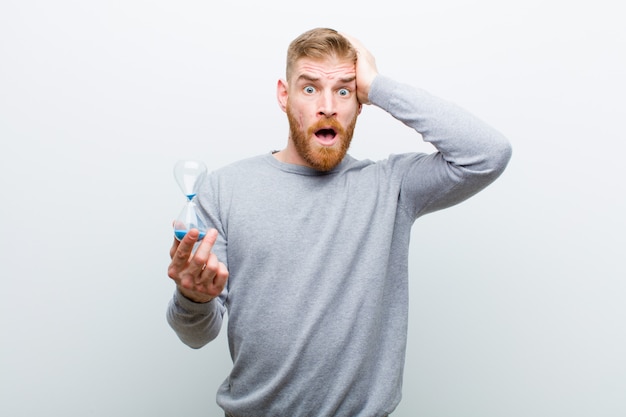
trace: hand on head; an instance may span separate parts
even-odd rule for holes
[[[341,35],[348,39],[353,46],[357,51],[358,57],[356,67],[357,97],[360,103],[365,104],[370,104],[369,97],[368,97],[371,85],[378,72],[375,59],[371,52],[357,39],[345,33],[340,32]]]

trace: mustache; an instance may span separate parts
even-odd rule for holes
[[[345,129],[338,120],[334,117],[327,117],[322,119],[321,119],[309,127],[308,132],[309,135],[313,135],[316,132],[322,129],[333,129],[337,135],[344,136],[346,132]]]

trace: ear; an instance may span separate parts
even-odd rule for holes
[[[360,115],[362,110],[363,105],[361,105],[363,104],[359,102],[358,110],[357,115]]]
[[[288,88],[287,81],[283,79],[279,79],[277,83],[277,97],[278,103],[280,107],[283,111],[286,111],[287,102],[288,98]]]

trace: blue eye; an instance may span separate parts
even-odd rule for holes
[[[339,93],[340,96],[348,96],[350,92],[349,91],[348,89],[343,88],[341,89],[340,89],[338,93]]]
[[[304,89],[304,92],[308,94],[311,94],[315,92],[316,91],[314,87],[310,86],[306,86]]]

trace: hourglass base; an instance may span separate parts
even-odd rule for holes
[[[187,230],[179,229],[175,229],[174,232],[175,236],[177,240],[181,241],[187,233],[189,231]],[[197,241],[199,241],[203,239],[205,237],[206,233],[201,231],[199,234]]]

